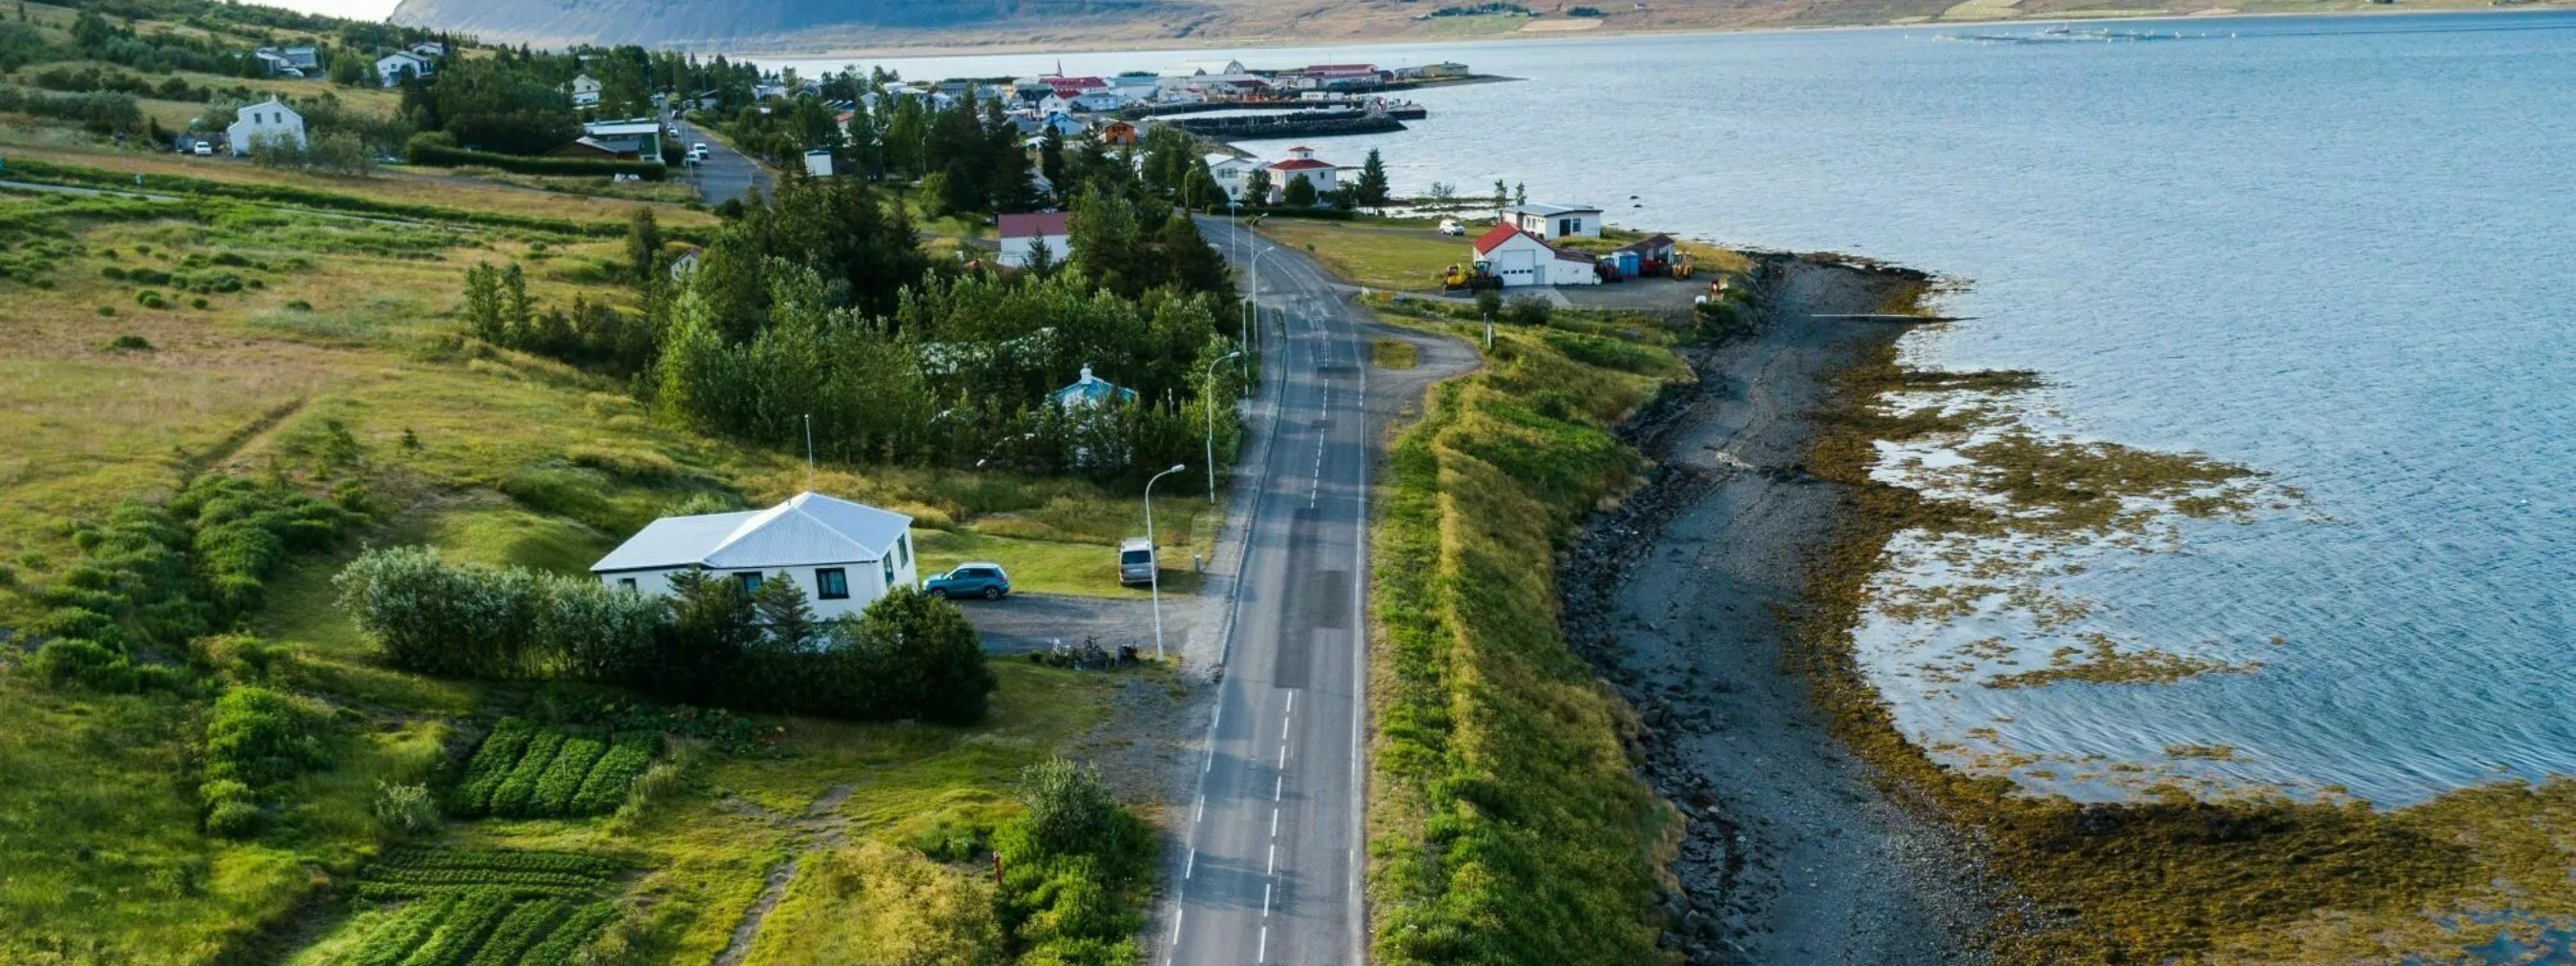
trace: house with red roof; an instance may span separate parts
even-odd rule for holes
[[[1007,267],[1022,268],[1030,266],[1036,248],[1042,245],[1046,249],[1048,262],[1061,265],[1070,254],[1069,217],[1065,211],[1027,214],[1004,214],[999,217],[999,263]]]
[[[1507,288],[1540,285],[1592,285],[1600,282],[1593,257],[1585,253],[1555,248],[1537,236],[1512,224],[1496,224],[1471,244],[1474,262]]]
[[[1278,204],[1284,200],[1286,189],[1292,180],[1303,178],[1315,187],[1319,199],[1338,189],[1339,166],[1316,159],[1311,149],[1301,146],[1289,149],[1289,157],[1267,165],[1271,183],[1271,195],[1267,203]]]

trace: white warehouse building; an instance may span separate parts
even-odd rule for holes
[[[671,576],[685,570],[703,570],[753,589],[782,573],[802,590],[818,616],[826,619],[857,613],[895,588],[918,586],[909,516],[806,491],[768,510],[661,518],[644,528],[590,568],[605,584],[658,595],[669,595]]]

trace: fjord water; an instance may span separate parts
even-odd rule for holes
[[[2232,746],[2237,757],[2193,766],[2233,780],[2306,789],[2338,784],[2381,804],[2401,804],[2471,782],[2576,772],[2576,178],[2576,13],[2117,21],[2102,30],[2182,35],[2152,40],[2050,39],[2039,25],[2011,25],[1226,53],[1261,67],[1362,59],[1389,65],[1453,58],[1523,82],[1419,91],[1433,118],[1400,135],[1313,141],[1320,156],[1346,165],[1380,147],[1401,193],[1441,181],[1484,194],[1495,179],[1526,183],[1531,199],[1601,203],[1613,222],[1762,247],[1850,252],[1917,267],[1964,283],[1941,307],[1973,321],[1908,336],[1910,361],[1950,369],[2031,368],[2046,380],[2027,417],[2063,433],[2242,464],[2306,495],[2303,508],[2246,522],[2189,523],[2163,552],[2113,554],[2051,588],[2094,603],[2082,625],[2132,645],[2263,667],[2157,685],[1938,688],[1876,668],[1903,727],[1929,743],[1992,727],[2002,746],[2056,758],[2155,763],[2171,745]],[[913,78],[1052,69],[1052,56],[889,62]],[[1222,54],[1156,52],[1063,57],[1069,72],[1159,69]]]

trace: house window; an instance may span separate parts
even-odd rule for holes
[[[912,566],[912,560],[909,548],[908,534],[898,539],[897,549],[901,565],[907,567]]]
[[[638,589],[638,584],[636,578],[620,578],[617,583],[620,588],[624,590],[633,591]]]
[[[881,558],[881,566],[883,582],[882,586],[889,589],[893,588],[895,584],[895,566],[892,556]]]
[[[822,568],[815,571],[817,594],[820,599],[833,600],[847,600],[849,596],[845,568]]]
[[[763,576],[756,572],[748,572],[734,574],[745,592],[757,592],[763,584]]]

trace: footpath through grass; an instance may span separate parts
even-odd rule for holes
[[[1655,856],[1679,819],[1635,776],[1621,741],[1630,713],[1568,649],[1557,624],[1553,560],[1583,513],[1631,483],[1638,457],[1610,432],[1668,382],[1689,379],[1688,369],[1663,346],[1602,334],[1622,329],[1568,318],[1549,328],[1502,327],[1481,371],[1436,386],[1422,419],[1399,437],[1389,457],[1373,568],[1379,644],[1372,650],[1373,741],[1368,840],[1376,954],[1381,963],[1658,963]]]

